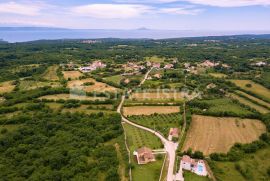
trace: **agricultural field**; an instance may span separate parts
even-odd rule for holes
[[[168,137],[169,132],[170,128],[179,128],[180,130],[181,121],[182,123],[182,118],[181,114],[177,113],[174,113],[170,114],[157,114],[145,116],[130,116],[129,119],[130,120],[140,125],[150,128],[154,130],[158,130],[160,132],[166,137]]]
[[[156,113],[157,114],[165,114],[176,113],[180,111],[180,107],[178,106],[134,106],[130,107],[125,107],[123,108],[123,112],[124,116],[141,115],[151,115]]]
[[[111,109],[113,109],[112,105],[81,105],[80,107],[74,108],[64,108],[63,107],[62,112],[66,113],[64,112],[75,113],[82,113],[89,114],[103,112],[103,113],[112,114],[116,112]]]
[[[160,140],[155,136],[151,133],[148,132],[129,125],[125,123],[123,124],[124,128],[127,135],[127,143],[130,150],[132,164],[134,167],[132,170],[132,177],[134,181],[142,181],[140,180],[154,181],[158,180],[162,166],[163,162],[163,159],[157,159],[157,161],[144,165],[138,165],[135,159],[132,154],[135,150],[139,148],[144,146],[148,147],[152,149],[158,149],[163,148],[163,146]]]
[[[57,76],[57,71],[59,67],[60,66],[54,65],[49,67],[48,67],[43,76],[41,77],[45,79],[45,80],[54,81],[58,81],[59,79],[58,74]]]
[[[253,96],[241,91],[237,90],[236,93],[237,93],[253,101],[254,101],[259,104],[267,107],[270,108],[270,103],[268,103],[264,101]]]
[[[204,112],[211,115],[216,115],[231,114],[239,116],[245,117],[249,115],[252,115],[253,113],[245,108],[233,102],[231,99],[227,98],[217,98],[219,99],[202,100],[196,101],[200,104],[204,104],[206,105],[205,108],[199,108],[200,111],[205,109],[205,111]]]
[[[78,100],[87,100],[91,101],[98,100],[103,101],[107,99],[104,97],[95,97],[83,96],[71,94],[56,94],[54,95],[48,95],[40,97],[38,98],[41,99],[54,100],[54,101],[62,99],[63,100],[67,100],[71,99]]]
[[[101,82],[97,82],[97,81],[91,78],[86,78],[88,79],[77,80],[73,80],[68,82],[68,88],[75,89],[79,89],[83,90],[87,92],[115,92],[119,89],[116,88]],[[86,85],[84,84],[89,84],[88,83],[92,85]]]
[[[151,57],[146,57],[145,60],[148,61],[156,63],[161,63],[165,61],[165,60],[164,56],[163,58],[157,56],[153,56]]]
[[[63,75],[66,80],[70,79],[71,80],[75,80],[84,75],[80,72],[78,71],[62,71]]]
[[[43,82],[31,80],[21,80],[19,85],[19,89],[22,90],[30,90],[39,88],[48,86],[55,87],[59,87],[62,85],[58,82]]]
[[[187,150],[190,148],[195,151],[202,151],[206,155],[213,153],[224,153],[228,152],[231,147],[236,143],[249,143],[258,139],[260,135],[266,131],[265,125],[259,120],[247,119],[234,118],[216,117],[204,116],[194,115],[184,143],[183,150]]]
[[[254,180],[269,180],[269,173],[270,163],[268,158],[270,158],[270,149],[268,146],[268,148],[257,151],[256,153],[248,154],[241,160],[237,162],[220,162],[212,161],[211,164],[212,171],[213,171],[215,176],[218,180],[227,181],[235,180],[239,181]],[[242,174],[239,170],[241,170],[240,169],[244,171]],[[239,169],[238,171],[236,168],[237,166]]]
[[[249,107],[254,109],[263,114],[268,113],[270,112],[270,110],[266,108],[252,102],[247,99],[244,98],[235,94],[231,93],[229,96],[232,98],[237,100],[242,104],[249,106]]]
[[[169,100],[173,101],[174,100],[183,101],[184,99],[184,94],[180,92],[165,92],[161,91],[159,92],[139,92],[133,93],[130,97],[130,99],[135,100],[154,100],[158,99],[159,100]]]
[[[247,91],[251,92],[256,95],[260,97],[269,102],[270,102],[270,90],[261,85],[254,82],[250,80],[231,80],[231,82],[235,83],[237,86]]]
[[[50,108],[50,109],[55,110],[53,111],[60,110],[63,106],[63,104],[59,103],[51,102],[50,103],[46,103],[44,104]]]
[[[144,130],[143,130],[127,124],[128,123],[124,123],[124,128],[126,132],[127,136],[127,140],[129,148],[132,154],[136,149],[137,149],[144,146],[148,147],[152,149],[159,149],[163,148],[163,144],[161,143],[160,139],[153,134]]]
[[[15,85],[11,84],[14,82],[12,81],[7,81],[5,82],[0,82],[0,94],[11,92],[15,87]]]
[[[118,85],[120,85],[120,82],[123,77],[124,76],[118,75],[113,75],[115,76],[106,77],[103,79],[109,82],[112,82]]]
[[[210,76],[217,78],[225,78],[228,76],[226,74],[220,73],[209,73]]]

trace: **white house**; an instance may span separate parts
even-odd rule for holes
[[[206,166],[203,160],[199,160],[195,161],[197,160],[191,158],[187,155],[184,155],[181,160],[180,164],[180,168],[181,167],[185,170],[190,171],[200,176],[206,176],[208,175],[207,171]]]

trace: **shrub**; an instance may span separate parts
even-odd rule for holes
[[[8,132],[9,131],[5,128],[2,128],[0,132],[2,134],[4,134]]]

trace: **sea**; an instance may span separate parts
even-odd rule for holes
[[[269,34],[270,31],[262,31],[258,32],[254,31],[223,31],[225,32],[217,31],[203,31],[181,30],[147,30],[149,29],[141,30],[142,29],[134,30],[103,30],[105,29],[97,30],[82,30],[60,29],[16,29],[0,29],[0,39],[11,43],[20,42],[25,42],[39,40],[46,40],[69,39],[88,39],[111,38],[134,39],[139,39],[143,38],[150,39],[156,39],[179,38],[188,37],[211,36],[235,35],[250,34]]]

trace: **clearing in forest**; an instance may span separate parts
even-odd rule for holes
[[[63,75],[66,80],[70,79],[73,80],[77,79],[82,76],[84,75],[80,72],[78,71],[62,71]]]
[[[266,131],[265,125],[259,120],[248,119],[232,118],[218,117],[204,116],[194,115],[188,132],[186,138],[183,148],[183,150],[187,150],[190,148],[194,151],[203,151],[204,155],[208,155],[212,153],[224,153],[228,152],[231,147],[236,143],[249,143],[258,139],[260,135]]]
[[[16,86],[12,84],[12,81],[7,81],[5,82],[1,82],[0,85],[0,94],[11,92],[15,87]]]
[[[59,78],[57,74],[57,69],[60,67],[56,65],[52,65],[54,66],[47,67],[49,68],[47,69],[42,77],[43,78],[46,80],[54,81],[58,81],[59,79]]]
[[[178,106],[133,106],[131,107],[125,107],[123,108],[123,112],[124,116],[139,115],[144,115],[159,114],[163,114],[176,113],[180,111],[180,107]]]
[[[84,90],[82,91],[89,92],[116,92],[117,90],[118,89],[107,84],[101,82],[97,82],[97,81],[91,78],[86,78],[88,79],[77,80],[69,81],[68,84],[68,88],[75,89]]]
[[[265,87],[250,80],[230,80],[234,83],[239,87],[245,90],[253,93],[253,94],[257,95],[262,98],[268,100],[266,101],[270,102],[270,90]]]

